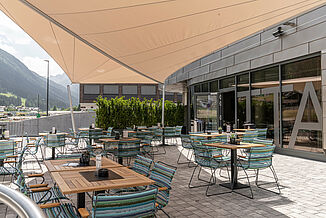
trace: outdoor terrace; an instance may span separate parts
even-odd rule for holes
[[[324,173],[326,169],[326,163],[292,157],[276,154],[274,155],[273,164],[279,179],[279,183],[281,187],[281,196],[267,191],[259,189],[253,185],[254,199],[250,199],[234,193],[206,197],[205,193],[206,187],[189,189],[188,184],[193,168],[189,168],[187,164],[177,165],[176,161],[181,149],[180,140],[178,140],[178,146],[166,146],[167,154],[155,156],[155,161],[160,160],[178,167],[172,185],[170,200],[169,204],[165,207],[165,211],[172,217],[326,217],[326,188],[324,184]],[[26,159],[23,168],[24,173],[40,172],[38,165],[34,160]],[[15,213],[2,204],[0,207],[0,217],[16,217]],[[53,186],[53,181],[44,164],[41,162],[43,172],[45,172],[46,182]],[[86,207],[91,212],[91,200],[86,196]],[[7,177],[0,183],[10,185],[9,177]],[[214,186],[213,191],[223,191],[225,188]],[[166,217],[160,210],[156,213],[158,217]],[[76,202],[76,194],[69,195],[75,204]],[[240,191],[245,194],[249,193],[249,189],[244,189]],[[271,171],[265,170],[260,173],[268,175]],[[203,177],[209,178],[208,172],[204,172]],[[239,177],[244,176],[243,171],[239,171]],[[35,180],[30,180],[29,183],[34,184]],[[226,178],[216,177],[225,181]],[[267,181],[271,179],[260,177]],[[274,185],[271,185],[270,189],[274,189]],[[50,155],[50,150],[48,150],[48,155]],[[225,170],[221,173],[225,175]],[[254,178],[250,178],[252,183]],[[14,188],[15,186],[11,184],[10,186]],[[245,180],[240,181],[245,183]]]

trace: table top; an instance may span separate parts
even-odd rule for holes
[[[206,133],[200,133],[188,134],[192,136],[205,137],[216,137],[229,134],[233,134],[242,135],[247,134],[244,132],[228,133],[224,132],[222,133],[221,134],[216,132],[217,133],[213,132],[215,133],[212,132],[210,135]]]
[[[120,179],[110,180],[105,180],[93,182],[90,182],[79,173],[82,172],[86,172],[90,170],[63,171],[57,172],[51,172],[52,177],[55,181],[63,194],[67,194],[88,192],[105,190],[114,189],[126,188],[130,187],[143,186],[153,184],[156,182],[146,177],[137,173],[130,169],[126,167],[117,167],[108,169],[124,178]]]
[[[91,128],[80,128],[77,130],[84,131],[89,131],[90,129]],[[103,130],[100,128],[93,128],[91,129],[97,130]]]
[[[96,169],[96,166],[83,166],[79,167],[71,166],[64,166],[64,164],[70,163],[74,163],[79,162],[79,159],[59,159],[55,160],[51,160],[43,161],[50,172],[68,171],[72,171],[84,169],[86,170],[87,169],[91,170]],[[117,167],[123,167],[123,166],[112,160],[105,157],[102,157],[101,163],[103,168],[104,167],[110,168]],[[91,160],[95,161],[95,158],[91,158]]]
[[[264,144],[260,144],[248,143],[241,142],[240,145],[236,145],[220,142],[218,143],[214,143],[204,144],[207,146],[220,148],[233,149],[240,149],[256,147],[262,147],[266,146]]]
[[[46,136],[50,134],[54,134],[53,133],[48,133],[42,132],[44,133],[39,133],[39,136]],[[60,132],[58,133],[54,133],[57,135],[67,135],[69,134],[64,132]]]
[[[141,140],[137,138],[131,138],[127,137],[129,138],[121,138],[117,140],[113,138],[105,138],[99,139],[99,141],[106,142],[115,142],[124,141],[128,141]]]
[[[234,129],[232,130],[239,131],[245,131],[249,130],[250,131],[254,131],[256,129]]]

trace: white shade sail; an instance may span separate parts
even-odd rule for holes
[[[203,1],[193,0],[128,0],[124,1],[108,0],[0,0],[0,9],[45,49],[62,68],[74,83],[161,83],[171,74],[182,67],[212,52],[272,25],[289,19],[294,16],[325,4],[326,0],[207,0]]]

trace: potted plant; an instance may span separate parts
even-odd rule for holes
[[[219,134],[222,134],[222,127],[218,127],[218,130]]]

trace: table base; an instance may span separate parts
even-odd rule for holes
[[[249,188],[249,186],[241,183],[238,183],[234,184],[233,188],[232,188],[230,183],[223,183],[221,184],[220,185],[220,186],[230,189],[234,190],[235,189],[240,189]]]
[[[77,206],[78,210],[80,208],[85,208],[85,193],[77,193]]]

